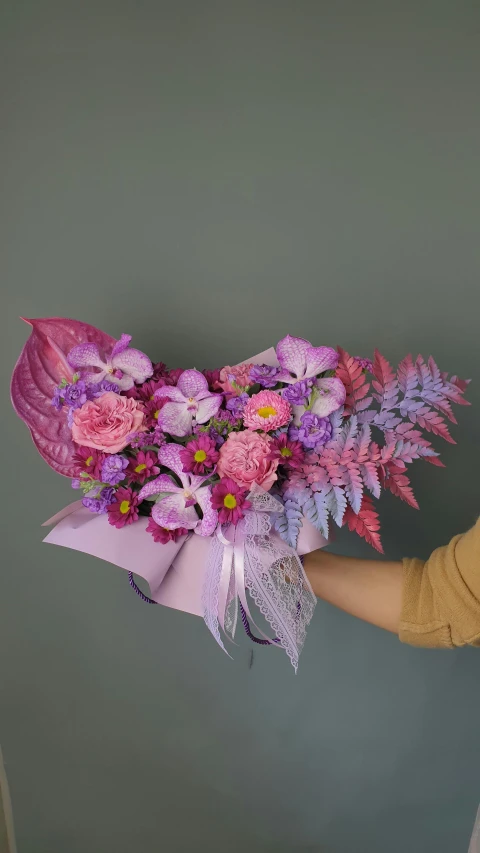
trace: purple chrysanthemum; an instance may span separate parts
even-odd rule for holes
[[[119,529],[128,524],[132,523],[138,519],[138,508],[140,501],[137,494],[132,489],[120,487],[116,492],[114,501],[107,507],[109,523]]]
[[[235,525],[243,518],[245,511],[250,508],[251,504],[247,499],[247,490],[241,487],[230,478],[224,478],[212,488],[211,502],[214,509],[218,510],[218,516],[220,524],[231,523]]]
[[[313,379],[306,379],[290,385],[282,390],[282,396],[289,404],[299,406],[306,405],[310,396],[313,383]]]
[[[329,419],[320,417],[306,410],[301,418],[300,426],[296,426],[292,425],[289,430],[289,436],[292,440],[301,442],[306,449],[313,449],[322,446],[331,438],[332,432],[332,425]]]
[[[277,383],[277,377],[280,371],[280,368],[263,364],[264,365],[255,365],[251,368],[250,375],[250,380],[252,384],[258,384],[264,388],[273,388]]]
[[[106,457],[103,462],[102,466],[101,475],[102,482],[107,483],[111,485],[115,485],[121,482],[125,477],[125,471],[128,466],[129,462],[128,458],[117,454],[113,454]]]
[[[202,475],[208,472],[216,465],[219,455],[215,443],[211,437],[205,434],[201,434],[195,439],[191,440],[185,448],[180,453],[180,457],[183,467],[184,472],[198,475]]]
[[[157,454],[149,450],[138,452],[135,458],[130,459],[127,473],[130,482],[135,482],[143,485],[147,479],[153,476],[157,476],[160,472],[158,465],[158,459]]]
[[[155,542],[163,544],[167,544],[169,542],[177,542],[182,537],[188,535],[189,531],[185,528],[180,527],[173,530],[168,529],[159,525],[152,517],[150,517],[146,528],[146,532],[149,532],[152,536]]]

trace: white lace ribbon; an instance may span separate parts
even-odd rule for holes
[[[219,628],[233,641],[237,619],[237,609],[239,600],[248,617],[262,636],[267,637],[255,624],[248,605],[247,591],[275,633],[277,644],[285,650],[293,665],[297,670],[299,655],[305,639],[306,629],[312,617],[316,600],[297,553],[285,543],[271,527],[270,514],[284,512],[283,504],[256,485],[248,496],[252,507],[237,525],[225,525],[213,536],[207,566],[203,594],[204,617],[207,626],[221,647],[226,652]]]

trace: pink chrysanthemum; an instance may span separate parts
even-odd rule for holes
[[[291,468],[298,468],[305,461],[305,453],[302,444],[298,441],[290,440],[287,433],[284,433],[273,440],[271,458],[278,460],[279,464]]]
[[[139,513],[138,508],[140,501],[137,494],[131,489],[122,487],[117,489],[115,496],[115,501],[110,504],[107,510],[109,523],[119,529],[128,524],[130,524],[137,520]]]
[[[128,478],[129,482],[135,482],[143,485],[147,479],[160,473],[160,468],[157,463],[158,463],[157,455],[151,451],[147,450],[138,452],[135,458],[130,459],[126,474]]]
[[[182,527],[172,530],[167,529],[157,524],[151,516],[146,529],[152,536],[155,542],[163,544],[166,544],[171,541],[176,542],[183,536],[187,535],[189,531]]]
[[[105,454],[90,447],[75,445],[75,453],[73,458],[78,474],[84,472],[88,474],[95,480],[101,480],[101,470],[103,462],[105,459]]]
[[[214,509],[218,510],[218,517],[221,524],[229,523],[236,524],[243,518],[245,510],[250,509],[251,503],[246,499],[247,491],[239,486],[230,478],[224,478],[212,489],[211,502]]]
[[[195,439],[190,441],[186,447],[181,451],[180,456],[184,472],[199,475],[203,475],[212,469],[218,461],[219,455],[214,442],[207,434],[201,434]]]
[[[265,432],[278,429],[290,422],[292,415],[292,409],[289,403],[274,391],[267,390],[263,390],[252,396],[246,405],[243,414],[243,421],[245,426],[250,429],[257,430],[261,430]]]

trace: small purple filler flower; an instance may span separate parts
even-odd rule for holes
[[[232,397],[227,401],[226,405],[226,409],[237,419],[242,415],[244,409],[250,398],[248,394],[244,392],[241,395]],[[217,417],[221,418],[221,414]]]
[[[101,474],[102,482],[107,483],[111,485],[115,485],[121,482],[125,477],[124,471],[128,466],[129,462],[128,458],[115,454],[106,457],[102,465]]]
[[[330,440],[332,433],[332,426],[329,419],[320,417],[308,411],[302,415],[299,427],[291,426],[289,432],[289,437],[296,441],[300,441],[306,449],[313,449],[322,446]]]
[[[250,372],[250,379],[252,384],[258,384],[264,388],[273,388],[277,383],[277,377],[280,372],[280,368],[263,364],[264,365],[254,365]]]
[[[87,400],[87,391],[85,382],[80,380],[72,384],[67,385],[62,389],[64,402],[68,406],[73,409],[81,408]]]
[[[307,405],[313,383],[313,379],[306,379],[290,385],[283,389],[282,396],[286,401],[292,405],[298,406]]]

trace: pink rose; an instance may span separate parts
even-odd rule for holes
[[[221,369],[218,381],[215,382],[214,387],[217,391],[219,389],[224,391],[224,393],[235,396],[239,396],[245,388],[252,384],[250,378],[250,374],[253,364],[243,364],[233,367],[227,366]],[[232,379],[238,387],[232,386]]]
[[[72,438],[79,445],[95,448],[106,453],[117,453],[129,444],[129,438],[132,433],[145,431],[144,418],[144,412],[141,403],[133,399],[122,396],[114,392],[107,392],[100,397],[87,402],[73,413]]]
[[[240,432],[232,432],[220,449],[220,455],[217,467],[217,473],[222,477],[229,477],[242,487],[250,489],[255,482],[266,491],[270,489],[277,478],[278,460],[270,459],[271,449],[271,439],[267,436],[248,430]]]

